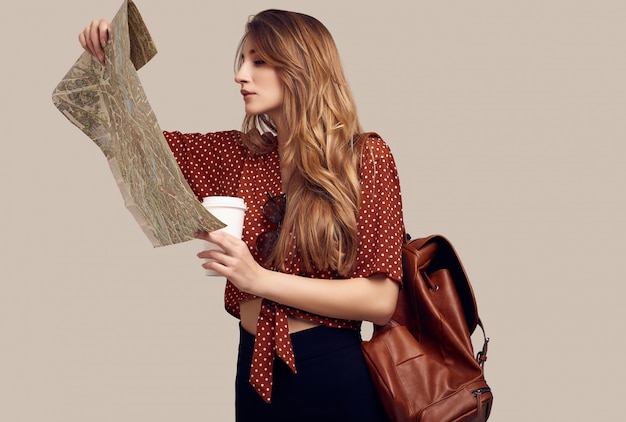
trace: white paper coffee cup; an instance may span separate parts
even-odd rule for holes
[[[243,226],[246,207],[245,203],[242,198],[223,196],[211,196],[203,199],[202,204],[209,212],[221,221],[226,224],[226,227],[220,229],[238,238],[242,237]],[[204,241],[207,250],[219,249],[216,245],[210,242]],[[211,270],[205,270],[206,275],[220,275]]]

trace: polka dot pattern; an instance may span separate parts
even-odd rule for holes
[[[262,232],[275,227],[263,217],[261,209],[267,199],[267,194],[276,195],[283,193],[280,172],[280,161],[277,148],[264,155],[254,155],[248,152],[242,144],[241,133],[236,130],[203,134],[196,133],[164,132],[165,137],[187,181],[198,199],[213,195],[237,196],[243,198],[247,206],[243,234],[243,238],[256,260],[261,261],[255,250],[256,237]],[[377,134],[371,134],[364,149],[360,168],[361,198],[358,221],[359,244],[355,269],[349,277],[368,277],[376,273],[382,273],[401,284],[402,278],[401,248],[404,225],[402,211],[402,199],[395,161],[387,144]],[[287,317],[292,316],[337,328],[358,329],[361,322],[327,318],[263,299],[257,326],[253,358],[250,374],[250,382],[265,401],[271,402],[273,358],[275,354],[296,373],[296,365],[288,329]],[[243,292],[227,281],[225,291],[225,308],[232,315],[239,318],[239,304],[255,297]],[[285,263],[287,273],[326,279],[339,278],[338,274],[325,269],[311,274],[304,274],[300,256],[296,253],[289,257]]]

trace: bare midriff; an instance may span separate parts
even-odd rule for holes
[[[256,334],[257,321],[261,306],[262,299],[256,298],[251,300],[240,303],[240,317],[242,326],[248,333]],[[318,326],[320,324],[294,317],[288,317],[289,332],[292,333],[304,330]]]

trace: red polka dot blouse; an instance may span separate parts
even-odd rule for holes
[[[257,236],[264,231],[276,227],[262,215],[262,208],[270,195],[275,196],[283,193],[282,188],[279,157],[277,147],[265,155],[256,155],[249,152],[243,145],[240,131],[226,131],[202,134],[196,133],[164,132],[165,137],[188,183],[199,200],[212,195],[243,197],[247,207],[242,237],[255,259],[260,260],[255,247]],[[360,170],[360,177],[362,189],[358,221],[359,242],[356,266],[350,277],[368,277],[378,272],[400,283],[402,278],[401,249],[404,230],[400,185],[394,159],[388,146],[378,135],[372,134],[367,141]],[[275,352],[295,373],[295,363],[288,330],[287,317],[294,316],[333,327],[359,329],[360,321],[339,320],[316,315],[263,299],[257,329],[250,381],[264,399],[269,402],[271,398],[272,382],[271,365],[261,363],[273,361]],[[225,291],[225,309],[239,319],[239,304],[255,297],[238,289],[227,280]],[[327,270],[304,275],[298,256],[289,258],[285,272],[309,277],[330,279],[339,277],[336,273]]]

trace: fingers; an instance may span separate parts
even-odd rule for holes
[[[107,44],[109,36],[110,29],[110,25],[109,21],[105,19],[101,19],[100,21],[98,30],[100,46],[103,47]]]
[[[257,295],[255,291],[259,286],[257,282],[265,269],[260,266],[253,257],[247,244],[241,239],[221,230],[217,230],[209,233],[202,231],[197,232],[194,234],[196,238],[208,241],[216,245],[219,249],[211,249],[203,251],[197,254],[199,258],[208,260],[202,264],[203,268],[215,271],[229,280],[236,286],[243,291]]]
[[[226,253],[230,254],[235,251],[233,250],[244,243],[241,240],[222,230],[218,230],[213,232],[199,231],[195,232],[194,235],[195,238],[207,241],[213,243],[226,252]]]
[[[194,232],[193,236],[198,239],[204,240],[208,241],[208,238],[209,232],[201,230],[197,230],[199,231]]]
[[[105,56],[103,48],[108,42],[110,27],[109,21],[105,19],[98,20],[93,20],[79,35],[79,41],[82,47],[98,60],[104,67],[105,64]]]
[[[249,252],[247,247],[241,239],[237,238],[226,232],[218,230],[219,231],[209,232],[201,231],[194,233],[194,237],[214,244],[218,248],[212,248],[202,251],[197,254],[198,258],[214,261],[226,266],[233,266],[237,262],[245,259]]]
[[[229,266],[234,264],[237,260],[225,253],[221,246],[223,244],[219,236],[212,237],[210,233],[204,232],[200,232],[195,235],[196,238],[204,240],[217,246],[217,248],[211,247],[198,253],[197,252],[197,257],[204,260],[201,266],[205,269],[214,271],[223,276],[225,276],[224,271],[228,269]]]

